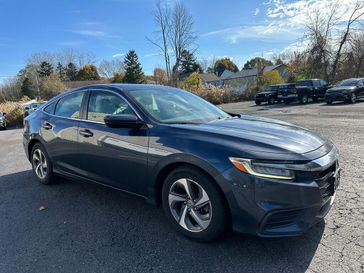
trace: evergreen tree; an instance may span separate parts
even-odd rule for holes
[[[202,71],[201,67],[197,62],[195,57],[192,53],[187,50],[183,50],[182,54],[181,63],[181,72],[185,74],[190,74],[194,72],[200,72]]]
[[[61,81],[65,81],[67,78],[67,70],[59,61],[56,68],[57,75],[58,73],[59,78]]]
[[[45,61],[43,61],[40,65],[39,69],[37,71],[40,77],[49,77],[53,72],[53,68],[52,64],[49,63]]]
[[[67,66],[66,70],[66,74],[69,80],[72,81],[76,80],[78,71],[76,65],[74,63],[70,62]]]
[[[91,64],[83,66],[78,72],[77,75],[77,80],[82,80],[80,81],[87,80],[99,80],[100,78],[96,66]]]
[[[21,84],[21,91],[23,96],[28,96],[26,97],[33,98],[34,96],[34,91],[33,86],[30,79],[27,77],[25,77]]]
[[[127,54],[124,60],[125,70],[125,75],[123,79],[124,84],[125,83],[135,83],[139,84],[145,82],[145,78],[140,62],[138,61],[138,57],[135,51],[134,50],[130,50]]]

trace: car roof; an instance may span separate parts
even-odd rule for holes
[[[148,89],[174,89],[178,90],[178,89],[173,87],[160,85],[152,84],[130,84],[118,83],[115,83],[111,84],[97,84],[85,86],[78,88],[72,90],[82,90],[86,89],[87,90],[91,88],[112,88],[117,89],[121,91],[143,90]]]

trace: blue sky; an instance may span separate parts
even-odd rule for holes
[[[151,74],[155,66],[163,66],[163,59],[158,53],[158,49],[147,41],[146,37],[153,37],[153,33],[156,29],[152,14],[155,4],[154,0],[64,0],[60,1],[44,0],[0,0],[0,22],[1,26],[0,37],[0,81],[6,77],[15,75],[24,66],[27,59],[32,53],[43,51],[55,52],[65,49],[71,48],[77,51],[90,52],[96,56],[96,60],[108,59],[124,54],[130,49],[136,49],[145,72]],[[251,57],[258,56],[271,57],[273,53],[278,53],[292,46],[300,46],[300,39],[303,33],[301,13],[306,12],[313,6],[333,0],[309,0],[303,1],[267,0],[263,1],[253,0],[181,0],[193,16],[195,24],[194,29],[198,37],[197,44],[198,48],[196,53],[199,59],[212,59],[220,57],[231,57],[240,67]],[[167,0],[172,4],[174,0]]]

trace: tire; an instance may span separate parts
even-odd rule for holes
[[[259,106],[261,105],[261,102],[255,101],[255,104]]]
[[[313,102],[316,102],[314,103],[318,102],[318,97],[314,97],[312,98]]]
[[[333,104],[332,103],[332,101],[328,100],[325,102],[329,105]]]
[[[228,211],[223,195],[214,181],[204,173],[197,168],[184,166],[176,169],[170,173],[164,182],[162,190],[162,201],[165,214],[168,220],[177,231],[186,237],[192,240],[206,242],[211,241],[222,235],[226,229],[229,222]],[[189,196],[186,187],[191,194]],[[206,205],[198,204],[201,203]]]
[[[277,103],[281,103],[283,101],[281,99],[277,99]]]
[[[290,101],[288,100],[284,100],[284,102],[286,105],[290,104]]]
[[[38,143],[37,143],[32,147],[31,156],[31,161],[33,172],[38,181],[42,184],[48,185],[49,184],[53,183],[55,180],[55,175],[54,175],[51,161],[45,149],[42,144]]]
[[[349,102],[350,103],[352,104],[356,103],[357,97],[355,93],[353,92],[350,97]]]
[[[308,102],[308,95],[307,94],[303,94],[300,98],[300,103],[303,104],[307,104]]]
[[[269,105],[273,105],[275,101],[274,98],[275,97],[269,97],[268,99],[268,103]]]

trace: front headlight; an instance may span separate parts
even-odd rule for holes
[[[229,161],[230,160],[234,166],[242,172],[250,174],[259,177],[267,178],[271,179],[290,180],[294,180],[294,173],[292,170],[281,168],[281,164],[275,167],[274,164],[270,164],[255,162],[249,159],[246,159],[229,157]]]

